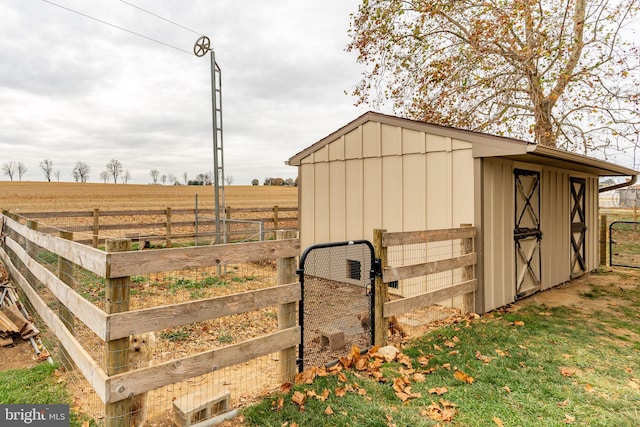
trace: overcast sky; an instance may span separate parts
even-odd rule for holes
[[[52,160],[54,170],[60,171],[60,181],[73,181],[71,171],[78,160],[90,165],[90,182],[98,182],[108,160],[118,159],[131,176],[130,183],[149,184],[152,168],[182,180],[185,171],[191,179],[198,173],[213,171],[210,74],[209,56],[197,57],[191,53],[200,33],[210,37],[222,75],[225,174],[233,177],[233,184],[249,184],[253,178],[278,177],[295,178],[296,169],[283,164],[290,157],[367,111],[354,105],[355,99],[348,94],[360,79],[362,68],[355,62],[355,54],[346,52],[350,14],[356,11],[360,0],[259,0],[173,1],[131,0],[127,1],[196,32],[190,31],[153,16],[119,0],[51,0],[57,4],[181,49],[170,48],[39,0],[0,0],[0,165],[10,161],[24,163],[28,170],[22,181],[44,181],[39,164],[44,159]],[[10,180],[2,173],[0,180]]]

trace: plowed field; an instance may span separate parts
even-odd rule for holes
[[[183,186],[81,183],[20,182],[2,181],[0,185],[0,209],[18,213],[27,212],[68,211],[99,209],[104,210],[128,210],[161,209],[167,207],[174,209],[186,209],[195,207],[196,199],[199,207],[209,209],[214,207],[214,190],[212,186]],[[297,187],[247,186],[226,186],[224,205],[234,208],[249,208],[272,207],[276,204],[280,207],[297,207]]]

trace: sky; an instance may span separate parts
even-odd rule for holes
[[[350,14],[356,12],[361,0],[218,0],[214,1],[142,0],[50,0],[72,12],[42,0],[0,0],[0,165],[10,161],[23,163],[27,169],[22,181],[45,181],[40,162],[50,160],[61,181],[73,181],[72,170],[77,161],[90,165],[89,182],[101,182],[100,176],[110,159],[118,160],[130,176],[129,184],[150,184],[152,168],[182,181],[185,171],[190,179],[213,170],[213,159],[210,56],[193,56],[193,46],[200,35],[209,36],[221,74],[224,171],[234,185],[249,185],[254,178],[262,183],[266,177],[296,178],[296,168],[284,165],[287,159],[363,114],[368,108],[354,106],[355,98],[349,94],[361,78],[363,68],[356,61],[356,54],[346,52]],[[79,14],[80,13],[123,28],[119,29]],[[9,176],[0,173],[0,180],[9,181]]]

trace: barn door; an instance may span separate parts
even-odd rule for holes
[[[516,299],[530,295],[540,290],[541,265],[540,248],[542,233],[540,227],[540,172],[520,169],[514,169],[515,197],[515,219],[514,234]]]
[[[586,270],[585,256],[586,232],[587,230],[585,218],[585,199],[586,179],[578,178],[570,177],[571,195],[571,277],[581,276]]]

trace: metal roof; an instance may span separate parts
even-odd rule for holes
[[[474,158],[491,157],[499,157],[524,162],[538,164],[603,176],[631,176],[640,174],[639,171],[612,163],[586,156],[562,150],[514,139],[454,128],[373,112],[367,112],[324,138],[291,157],[286,163],[293,166],[299,166],[303,158],[318,150],[343,135],[370,121],[414,130],[465,141],[472,143],[472,150]]]

